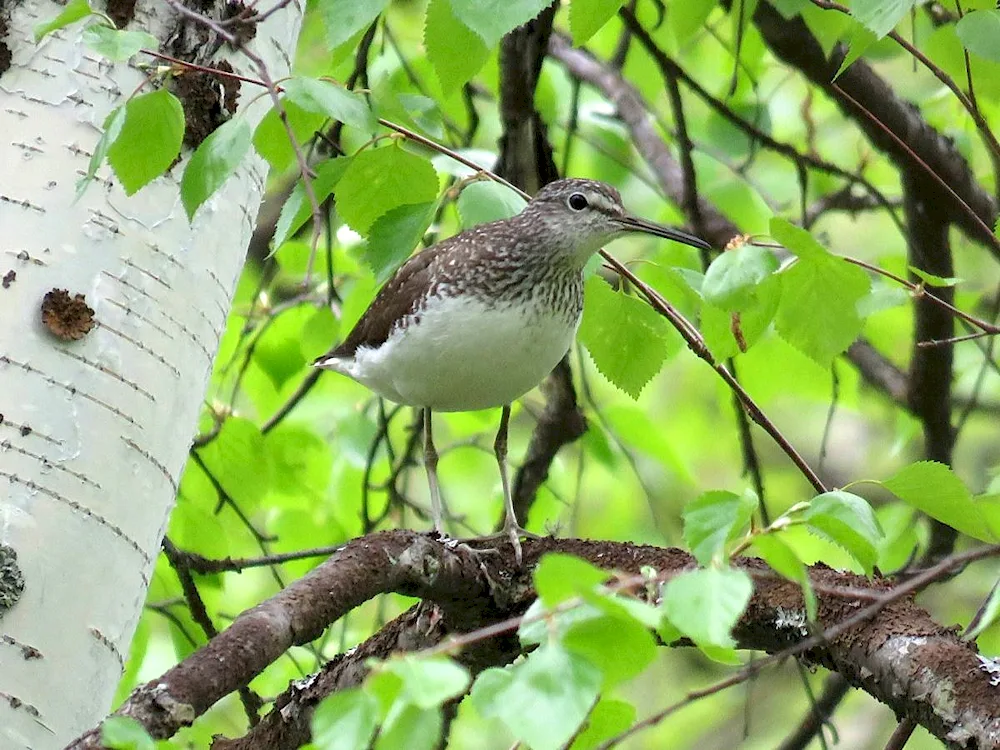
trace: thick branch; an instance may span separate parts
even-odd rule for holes
[[[521,614],[534,598],[529,574],[544,552],[561,551],[625,573],[637,574],[647,565],[666,575],[694,567],[693,559],[683,551],[618,543],[546,538],[524,542],[525,566],[519,570],[507,552],[477,560],[432,538],[407,531],[382,532],[351,541],[319,567],[271,599],[240,616],[226,631],[160,678],[137,689],[118,712],[139,719],[156,737],[165,737],[191,722],[218,700],[249,681],[291,646],[317,638],[323,628],[362,602],[389,590],[417,596],[436,603],[445,626],[438,632],[420,611],[403,617],[355,651],[333,660],[319,679],[333,691],[361,680],[365,655],[426,648],[448,631],[467,632]],[[972,645],[959,640],[953,630],[936,625],[909,597],[893,597],[891,584],[817,566],[809,571],[819,598],[818,623],[825,630],[835,628],[825,645],[806,649],[805,659],[835,670],[898,713],[914,718],[953,747],[988,747],[987,738],[1000,732],[1000,692],[991,686]],[[740,647],[776,653],[809,639],[799,587],[772,574],[760,561],[745,558],[737,563],[755,578],[755,594],[734,632]],[[279,700],[281,707],[259,725],[277,736],[300,737],[318,695],[308,691],[308,705],[294,703],[304,690],[297,686]],[[517,649],[485,639],[480,657],[469,666],[474,672],[490,664],[510,661]],[[858,590],[883,599],[884,606],[873,608],[870,619],[844,627],[859,611]],[[76,748],[98,747],[93,732],[72,745]],[[274,729],[275,722],[302,722],[299,728]],[[947,683],[949,691],[932,689]]]
[[[955,434],[951,422],[951,390],[953,370],[953,344],[928,347],[918,346],[921,341],[945,340],[954,336],[954,319],[950,312],[922,295],[914,299],[914,336],[910,368],[908,402],[912,411],[920,420],[923,428],[926,458],[951,465]],[[951,277],[954,272],[946,217],[939,200],[935,197],[932,182],[903,171],[904,209],[908,226],[908,258],[910,265],[938,276]],[[927,555],[931,559],[937,559],[951,553],[957,533],[952,527],[936,521],[933,527]],[[954,288],[935,289],[935,294],[950,305],[954,300]]]

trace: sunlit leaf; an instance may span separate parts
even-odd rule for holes
[[[587,619],[571,625],[562,638],[563,645],[569,650],[582,656],[599,669],[603,677],[602,685],[605,690],[638,676],[656,657],[657,645],[648,628],[629,617],[604,616]]]
[[[817,612],[817,601],[808,575],[808,571],[805,565],[791,547],[784,543],[777,534],[772,533],[756,537],[751,548],[752,552],[758,555],[778,574],[798,584],[802,587],[807,616],[810,621],[815,621]]]
[[[439,186],[437,173],[429,161],[396,145],[366,150],[354,156],[334,190],[338,212],[352,229],[362,234],[366,234],[375,220],[389,211],[400,206],[433,201],[437,196]]]
[[[180,151],[185,127],[183,109],[179,100],[164,88],[132,98],[125,106],[125,118],[118,136],[107,150],[107,159],[127,194],[131,195],[162,174],[173,164]]]
[[[540,647],[508,672],[492,669],[484,671],[477,680],[470,696],[473,704],[483,717],[500,719],[514,736],[535,750],[557,750],[570,740],[580,727],[598,696],[601,684],[601,673],[584,658],[551,643]]]
[[[459,195],[457,207],[464,228],[469,228],[476,225],[509,218],[519,213],[527,204],[522,197],[506,186],[493,181],[477,181],[466,186]]]
[[[285,97],[306,111],[319,113],[369,134],[375,130],[376,118],[362,95],[325,80],[296,76],[282,83]]]
[[[715,559],[723,556],[727,542],[738,534],[748,523],[759,502],[753,492],[746,492],[741,495],[726,491],[708,491],[688,503],[683,510],[684,528],[684,539],[695,558],[703,565],[707,565]]]
[[[119,30],[101,23],[88,25],[83,31],[83,40],[86,45],[103,56],[114,61],[124,61],[130,58],[144,48],[154,50],[158,48],[159,42],[156,38],[147,32],[135,30]]]
[[[745,609],[753,590],[753,584],[745,572],[730,568],[722,569],[710,568],[683,572],[670,580],[665,587],[662,606],[666,615],[674,626],[698,645],[730,649],[736,645],[731,636],[731,631]]]
[[[587,281],[583,319],[580,329],[580,338],[598,369],[609,381],[636,400],[645,386],[660,369],[667,356],[680,348],[679,336],[662,317],[644,302],[614,290],[599,277],[595,276]]]
[[[994,534],[985,522],[968,489],[948,466],[932,461],[923,461],[906,466],[890,478],[881,482],[883,486],[907,504],[948,525],[962,533],[984,541],[996,541]]]
[[[613,698],[602,697],[587,717],[583,728],[572,744],[570,750],[592,750],[610,738],[615,736],[626,730],[634,723],[636,716],[636,709],[632,704],[626,701]]]
[[[154,750],[155,742],[145,729],[136,719],[125,716],[110,716],[101,725],[101,744],[110,750]]]
[[[322,701],[315,709],[311,722],[312,742],[318,750],[354,750],[367,746],[375,730],[377,718],[377,705],[374,699],[359,688],[350,688],[333,693]]]
[[[862,567],[870,576],[877,557],[877,547],[883,535],[873,510],[866,500],[855,494],[841,490],[824,493],[813,498],[804,516],[810,528],[845,549]]]
[[[757,299],[757,290],[760,284],[771,276],[779,267],[778,260],[770,249],[749,244],[721,253],[710,265],[705,275],[701,290],[704,299],[709,303],[730,312],[743,310],[752,305]]]
[[[279,247],[301,228],[304,223],[312,216],[312,206],[308,198],[304,184],[300,178],[282,207],[276,227],[273,244],[275,249]],[[346,170],[350,162],[350,158],[336,158],[321,162],[314,170],[315,174],[311,181],[312,190],[318,204],[322,204],[330,194]]]
[[[916,0],[852,0],[851,7],[851,15],[880,38],[888,34],[909,12],[915,4]]]
[[[468,26],[458,20],[452,10],[451,0],[430,0],[427,7],[424,35],[424,41],[428,57],[433,65],[443,91],[447,94],[459,88],[477,73],[488,57],[489,49],[480,36],[472,31]]]
[[[944,277],[933,274],[911,265],[907,269],[930,287],[952,287],[960,283],[964,280],[956,277]]]
[[[364,252],[364,256],[379,283],[385,281],[397,267],[405,261],[417,246],[432,222],[438,203],[432,202],[403,205],[393,209],[376,219],[371,228]]]
[[[250,127],[244,118],[235,118],[222,124],[201,143],[192,156],[184,172],[181,182],[181,198],[189,220],[193,217],[198,208],[222,186],[235,171],[250,149],[252,134]]]
[[[338,47],[349,40],[356,34],[366,27],[370,25],[389,3],[389,0],[317,0],[316,8],[325,23],[327,31],[327,41],[331,49]]]
[[[569,18],[570,29],[574,45],[581,45],[588,41],[591,37],[615,15],[622,4],[622,0],[574,0],[570,3]]]
[[[994,62],[1000,62],[1000,9],[987,9],[985,10],[975,10],[967,13],[956,24],[955,30],[964,48],[970,52],[981,57]]]
[[[798,261],[781,273],[781,297],[775,320],[776,329],[784,339],[824,367],[856,340],[862,328],[862,320],[858,312],[858,303],[870,290],[870,280],[863,270],[830,254],[806,231],[776,217],[771,223],[770,234],[798,257]]]
[[[545,605],[551,607],[584,591],[592,588],[608,580],[610,576],[609,571],[603,570],[575,556],[564,554],[549,553],[543,556],[533,574],[538,595]]]
[[[497,44],[504,35],[515,28],[533,19],[550,4],[550,0],[451,0],[452,11],[456,18],[478,34],[489,47]]]
[[[72,24],[94,13],[87,0],[70,0],[55,18],[37,25],[34,30],[34,39],[36,43],[49,34]]]

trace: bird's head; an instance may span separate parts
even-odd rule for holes
[[[585,179],[562,179],[544,185],[520,214],[528,222],[542,228],[561,248],[572,248],[572,254],[582,267],[591,256],[610,241],[632,233],[642,233],[669,239],[702,249],[710,249],[708,243],[692,235],[642,219],[631,214],[625,208],[618,190],[606,183]]]

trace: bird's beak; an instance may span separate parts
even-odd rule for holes
[[[682,231],[670,228],[630,215],[624,215],[616,220],[626,231],[639,232],[675,241],[701,249],[708,250],[712,249],[710,244],[695,236]]]

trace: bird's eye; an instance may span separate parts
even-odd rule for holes
[[[588,199],[581,193],[574,193],[569,196],[568,205],[575,211],[581,211],[588,207]]]

